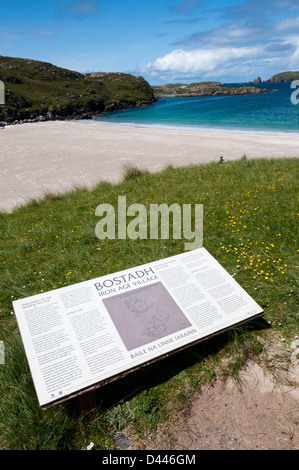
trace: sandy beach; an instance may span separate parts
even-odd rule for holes
[[[91,188],[101,181],[119,182],[122,178],[125,165],[136,165],[140,168],[155,172],[161,170],[171,163],[174,167],[218,161],[222,155],[226,160],[240,159],[245,153],[248,158],[282,158],[299,157],[299,135],[272,135],[213,132],[194,130],[185,130],[108,125],[90,122],[70,121],[43,122],[8,126],[0,130],[0,168],[1,172],[0,211],[10,212],[15,206],[24,204],[32,198],[43,196],[46,192],[62,193],[76,186]]]

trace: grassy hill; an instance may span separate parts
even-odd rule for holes
[[[101,73],[83,74],[58,67],[49,63],[26,59],[6,57],[0,56],[0,78],[5,84],[5,105],[0,107],[0,120],[10,123],[22,120],[64,119],[83,118],[90,118],[93,114],[135,106],[139,106],[152,103],[155,99],[150,85],[141,77],[120,73]]]

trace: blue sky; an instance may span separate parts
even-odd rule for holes
[[[288,70],[299,70],[299,0],[154,0],[0,0],[0,55],[40,60],[83,73],[95,71],[108,72],[125,72],[143,76],[152,85],[164,83],[210,80],[220,80],[228,83],[251,80],[259,76],[266,80],[276,73]]]

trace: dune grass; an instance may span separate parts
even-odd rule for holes
[[[33,200],[9,214],[0,214],[1,287],[0,292],[0,339],[5,345],[5,364],[0,365],[0,449],[83,449],[92,441],[95,449],[112,449],[117,447],[116,434],[129,426],[137,441],[149,438],[151,432],[189,406],[192,397],[205,382],[216,380],[219,374],[236,376],[239,369],[252,357],[262,359],[268,340],[275,336],[287,347],[298,336],[298,204],[298,159],[260,160],[247,160],[245,156],[236,163],[220,159],[218,163],[176,169],[169,167],[157,174],[127,169],[123,182],[115,186],[101,181],[92,191],[77,189],[64,195],[47,194],[40,200]],[[204,246],[264,309],[266,322],[249,324],[247,328],[238,328],[160,362],[98,391],[98,412],[85,418],[79,414],[74,400],[44,412],[39,408],[12,307],[13,300],[44,292],[183,252],[185,240],[140,240],[98,240],[95,235],[96,216],[95,209],[100,203],[108,203],[117,208],[118,195],[126,195],[128,205],[139,202],[147,207],[152,203],[204,204]]]

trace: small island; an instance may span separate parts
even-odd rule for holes
[[[187,84],[178,83],[176,84],[169,84],[153,87],[154,93],[156,98],[169,97],[187,97],[210,96],[225,96],[236,95],[259,94],[264,93],[268,90],[252,86],[245,85],[240,87],[226,86],[224,83],[211,81],[212,82],[202,82]]]

